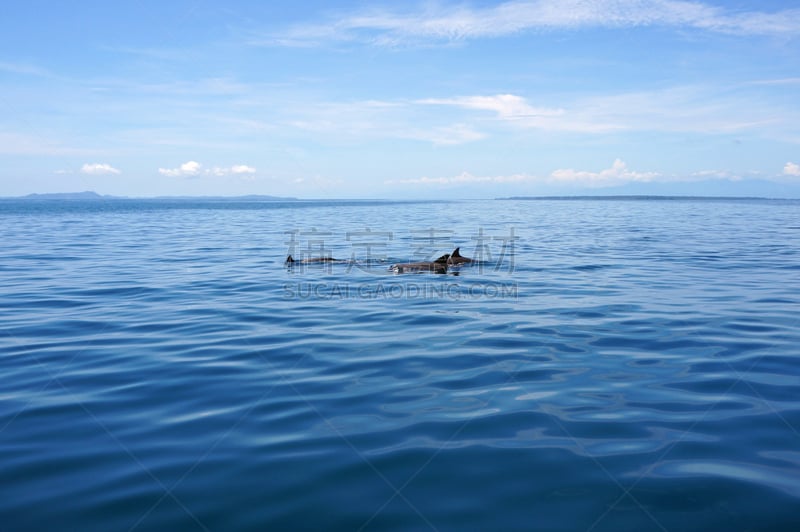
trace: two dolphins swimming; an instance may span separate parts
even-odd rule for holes
[[[475,262],[473,258],[463,257],[460,253],[460,247],[457,247],[452,253],[443,255],[433,261],[429,261],[393,264],[389,269],[395,273],[410,273],[423,272],[446,273],[449,266],[458,266]],[[347,261],[326,257],[308,258],[300,260],[296,260],[289,254],[285,262],[287,265],[321,263],[347,262]]]

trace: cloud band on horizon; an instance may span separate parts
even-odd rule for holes
[[[176,168],[159,168],[158,173],[167,177],[177,177],[194,178],[203,175],[223,176],[232,175],[236,175],[245,178],[256,173],[256,168],[247,165],[241,164],[234,165],[230,167],[220,167],[216,166],[208,169],[204,169],[202,164],[194,160],[190,160]]]

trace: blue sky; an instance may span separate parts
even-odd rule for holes
[[[800,5],[773,1],[596,0],[367,2],[158,1],[120,2],[5,2],[0,9],[0,196],[87,190],[129,196],[274,194],[311,198],[457,198],[565,194],[660,194],[800,196]]]

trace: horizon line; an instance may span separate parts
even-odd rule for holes
[[[519,195],[500,197],[470,198],[415,198],[397,199],[374,197],[376,198],[350,198],[346,197],[330,198],[306,198],[290,196],[278,196],[267,194],[222,195],[170,195],[148,196],[123,196],[98,193],[94,191],[34,193],[17,196],[0,196],[1,200],[42,200],[87,201],[118,200],[176,200],[257,201],[290,202],[313,201],[317,202],[328,201],[364,201],[409,202],[487,201],[569,200],[690,200],[694,199],[711,200],[798,200],[800,197],[775,197],[740,195],[721,196],[717,195],[643,194],[605,194],[545,195]]]

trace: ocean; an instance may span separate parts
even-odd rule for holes
[[[800,201],[745,199],[589,198],[434,202],[352,201],[239,202],[192,200],[0,200],[0,530],[581,530],[798,530],[800,513]],[[457,248],[479,262],[439,273],[392,274],[390,264],[436,258]],[[288,253],[296,258],[331,256],[343,262],[285,266]]]

